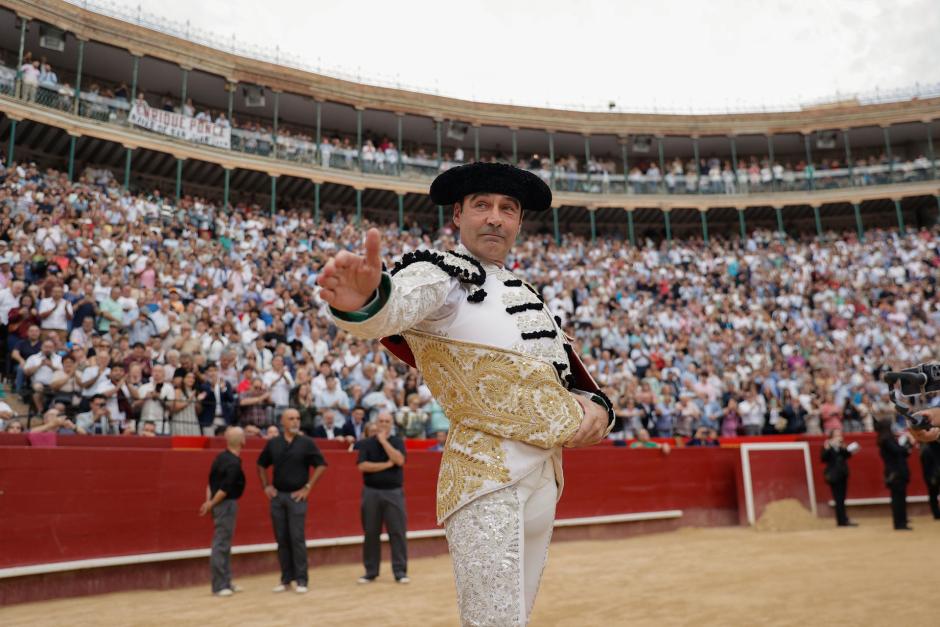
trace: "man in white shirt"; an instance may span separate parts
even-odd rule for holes
[[[437,521],[444,524],[454,566],[459,611],[463,624],[527,625],[548,550],[561,475],[561,447],[593,445],[608,435],[614,423],[613,407],[592,378],[575,376],[585,367],[539,299],[505,265],[505,259],[521,229],[523,213],[549,210],[552,190],[535,174],[506,165],[481,163],[455,167],[436,178],[429,191],[434,204],[452,206],[454,222],[460,228],[461,254],[432,252],[403,257],[392,272],[383,274],[380,253],[382,246],[378,229],[366,233],[365,257],[344,251],[328,261],[318,276],[319,296],[329,307],[336,326],[363,340],[401,336],[387,340],[386,347],[412,366],[421,365],[422,374],[452,423],[442,458],[437,503]],[[508,300],[538,309],[538,314],[516,316],[504,305]],[[483,398],[500,399],[500,417],[478,409]],[[513,426],[498,432],[492,426],[500,419]],[[545,438],[527,439],[531,429],[547,434]],[[559,382],[563,370],[572,373],[567,386]],[[493,370],[466,367],[499,362]],[[527,402],[505,402],[511,396]],[[469,388],[476,399],[465,398]]]
[[[123,364],[119,363],[114,363],[112,367],[108,370],[108,376],[101,388],[97,393],[105,396],[107,400],[107,405],[112,421],[119,426],[119,432],[123,432],[124,425],[128,417],[120,402],[121,395],[130,402],[131,396],[125,380],[126,370]]]
[[[255,366],[260,372],[264,372],[272,368],[273,362],[273,352],[265,345],[263,336],[258,335],[254,340],[254,342],[250,347],[246,349],[246,354],[253,354],[255,358]]]
[[[140,416],[141,423],[153,422],[156,426],[157,433],[165,433],[167,410],[168,405],[175,397],[174,389],[170,383],[166,382],[165,371],[161,366],[153,369],[151,380],[139,387]]]
[[[91,399],[94,395],[99,394],[106,388],[110,372],[109,366],[110,356],[105,348],[100,348],[95,350],[97,350],[93,364],[83,369],[81,373],[80,382],[83,390],[81,395],[86,399]]]
[[[73,328],[69,336],[69,341],[73,346],[77,346],[87,350],[91,348],[96,334],[93,327],[95,319],[91,316],[86,316],[82,321],[81,326]]]
[[[41,299],[39,306],[39,315],[41,319],[41,329],[46,332],[53,330],[64,344],[67,340],[67,334],[68,324],[73,316],[72,304],[63,298],[64,294],[62,286],[56,285],[52,290],[52,297]]]
[[[10,311],[19,306],[20,297],[23,292],[25,284],[21,281],[16,280],[9,283],[9,286],[0,290],[0,367],[5,368],[9,360],[9,353],[12,352],[12,348],[9,344],[9,331],[8,327]],[[9,259],[4,255],[0,260],[0,269],[5,270],[9,270]]]
[[[132,323],[138,319],[139,311],[138,300],[133,297],[130,285],[124,285],[121,290],[121,295],[117,298],[117,302],[120,306],[123,313],[123,319],[122,326],[129,327]]]
[[[392,384],[386,383],[381,390],[376,390],[367,394],[361,399],[360,403],[369,413],[369,421],[372,421],[382,411],[388,411],[393,413],[397,411],[398,405],[395,399],[395,390]]]
[[[13,280],[13,275],[11,270],[11,266],[15,261],[14,255],[9,253],[5,241],[4,245],[0,246],[0,288],[7,289]]]
[[[22,98],[28,102],[35,100],[39,79],[40,72],[39,61],[32,61],[23,64],[20,69],[22,80]]]
[[[55,252],[63,240],[63,236],[61,228],[57,225],[52,225],[48,216],[43,216],[40,228],[36,229],[35,242],[46,252]]]
[[[350,403],[348,395],[341,389],[335,376],[332,374],[326,377],[326,389],[315,397],[315,403],[318,408],[323,409],[332,409],[340,413],[343,417],[344,422],[350,408]]]
[[[314,396],[315,397],[327,390],[327,378],[333,374],[330,367],[330,362],[324,359],[317,364],[318,374],[313,379],[311,383],[311,390]]]
[[[271,400],[275,407],[275,415],[280,415],[282,411],[289,406],[289,396],[294,384],[294,380],[291,374],[285,367],[283,358],[280,356],[274,356],[272,362],[272,369],[264,373],[262,379],[270,394]]]
[[[329,353],[329,346],[326,341],[321,338],[320,329],[316,326],[312,326],[310,333],[310,340],[313,345],[313,349],[311,353],[313,357],[314,363],[319,364],[325,360]]]
[[[24,282],[16,280],[11,283],[9,287],[0,290],[0,325],[6,326],[9,321],[9,312],[14,308],[19,307],[19,300],[24,288]],[[0,259],[0,266],[9,265],[9,259]]]
[[[49,390],[49,386],[56,372],[62,369],[61,357],[54,352],[54,342],[48,339],[43,342],[40,352],[31,356],[26,360],[23,371],[25,376],[30,378],[30,383],[33,390],[33,404],[37,412],[41,413],[44,408],[45,395]]]
[[[226,337],[222,335],[220,327],[216,324],[209,333],[207,333],[202,337],[200,342],[202,351],[209,363],[217,363],[221,357],[222,353],[228,345],[228,341]]]

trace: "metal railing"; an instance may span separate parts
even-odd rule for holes
[[[895,158],[891,163],[865,164],[829,169],[808,168],[798,171],[783,168],[778,164],[765,164],[759,169],[711,170],[705,175],[694,171],[674,172],[668,166],[665,174],[650,168],[645,173],[635,169],[626,174],[597,170],[589,173],[568,171],[560,167],[530,169],[556,191],[593,194],[644,194],[681,195],[762,194],[776,192],[799,192],[923,181],[937,178],[938,161],[920,157],[908,162]],[[232,128],[230,150],[236,152],[320,168],[359,172],[370,175],[430,180],[443,171],[461,163],[411,155],[396,151],[388,154],[346,145],[336,146],[291,135],[236,128]],[[74,90],[67,86],[41,85],[25,90],[18,84],[15,71],[0,66],[0,94],[20,98],[37,105],[163,137],[169,136],[129,123],[131,104],[125,99],[107,98],[92,92],[81,92],[76,104]]]
[[[199,418],[202,400],[192,399],[178,401],[171,399],[128,399],[132,405],[139,402],[159,404],[159,408],[136,406],[120,420],[107,416],[95,418],[91,410],[91,397],[83,396],[72,400],[73,393],[60,393],[52,391],[36,392],[28,387],[17,393],[25,404],[33,407],[33,395],[42,394],[41,402],[42,412],[16,413],[8,421],[18,420],[27,431],[44,424],[44,413],[58,404],[64,406],[59,415],[71,423],[62,427],[73,430],[80,427],[89,434],[124,434],[127,427],[137,434],[143,432],[145,423],[154,422],[156,435],[204,435],[204,428],[214,430],[218,427],[233,425],[242,426],[252,425],[262,430],[279,422],[275,414],[276,406],[269,402],[253,405],[242,405],[237,394],[234,401],[222,404],[222,415],[230,418],[220,421],[215,417],[205,425]],[[180,404],[192,405],[193,418],[180,414],[189,414],[189,408],[172,409]]]

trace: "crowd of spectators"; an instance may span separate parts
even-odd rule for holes
[[[625,173],[618,158],[593,154],[586,160],[573,154],[558,156],[553,162],[545,154],[519,158],[516,166],[533,171],[560,191],[599,193],[666,194],[727,194],[818,189],[926,180],[934,175],[931,161],[922,154],[912,158],[883,154],[855,154],[851,167],[842,159],[821,155],[813,165],[804,160],[770,159],[767,155],[741,158],[735,166],[729,158],[712,155],[695,159],[669,158],[661,165],[655,157],[635,155]],[[141,91],[135,101],[232,129],[233,150],[341,169],[360,169],[371,174],[430,176],[466,161],[464,149],[459,145],[453,148],[445,147],[441,153],[418,144],[399,146],[388,137],[364,132],[361,155],[354,136],[324,129],[319,144],[310,129],[281,122],[275,131],[272,121],[240,115],[229,118],[225,112],[197,106],[190,97],[183,103],[169,93],[149,98]],[[20,68],[22,98],[65,109],[73,107],[74,90],[65,82],[60,84],[58,76],[45,58],[34,60],[28,51]],[[101,86],[93,81],[82,95],[81,114],[112,122],[125,119],[131,106],[128,85]],[[512,162],[513,155],[498,151],[482,154],[483,160]]]
[[[688,193],[724,194],[747,193],[777,190],[787,191],[881,184],[925,180],[932,176],[930,160],[921,154],[913,160],[882,154],[867,156],[856,156],[851,167],[837,159],[821,159],[818,163],[810,164],[803,160],[781,162],[764,157],[752,157],[740,160],[735,168],[730,160],[715,157],[701,158],[697,166],[694,160],[673,159],[667,163],[663,172],[655,161],[639,164],[631,168],[627,176],[628,189],[634,193]]]
[[[94,433],[201,434],[239,423],[256,435],[266,432],[284,406],[299,409],[305,432],[332,439],[357,440],[378,411],[390,411],[405,437],[442,437],[449,421],[417,373],[392,359],[377,343],[354,338],[333,326],[315,287],[316,272],[328,256],[343,248],[358,249],[362,231],[339,213],[317,224],[309,211],[285,209],[272,214],[253,205],[221,209],[201,198],[185,197],[177,204],[155,192],[132,194],[118,186],[107,170],[87,170],[73,183],[61,172],[18,162],[0,169],[0,314],[4,373],[34,418],[27,425],[0,403],[0,419],[6,427]],[[853,234],[795,240],[765,231],[752,232],[747,239],[630,244],[603,237],[595,244],[570,234],[558,245],[547,235],[526,235],[512,252],[508,266],[539,288],[547,305],[578,343],[586,364],[615,402],[618,424],[613,437],[689,437],[695,434],[819,433],[839,426],[846,431],[870,430],[873,417],[892,413],[879,374],[887,364],[898,367],[937,359],[940,301],[937,294],[940,238],[936,229],[909,232],[869,231],[861,242]],[[453,248],[453,231],[425,232],[417,225],[399,234],[397,225],[376,225],[385,231],[386,260],[417,248]]]

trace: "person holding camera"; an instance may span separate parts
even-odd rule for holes
[[[843,435],[841,429],[832,429],[823,447],[821,458],[825,464],[824,477],[831,489],[835,506],[837,526],[857,526],[855,522],[850,521],[847,515],[845,503],[849,472],[847,460],[859,449],[858,443],[852,443],[846,446],[843,439]]]
[[[32,402],[36,413],[41,413],[45,408],[46,396],[51,390],[50,385],[56,373],[62,370],[62,359],[55,351],[55,341],[46,338],[42,343],[40,352],[30,356],[24,363],[23,372],[29,380],[33,391]]]
[[[897,439],[892,431],[892,420],[876,420],[875,427],[880,454],[884,464],[884,477],[886,486],[890,491],[893,522],[895,530],[912,530],[908,523],[906,504],[906,492],[910,477],[907,459],[910,453],[911,444],[906,434]]]
[[[934,519],[940,519],[940,503],[938,503],[938,495],[940,495],[940,442],[934,441],[922,444],[920,454],[923,477],[928,490],[928,499],[931,511]]]
[[[913,438],[919,442],[924,443],[937,441],[940,437],[940,407],[934,407],[916,413],[915,416],[920,417],[926,417],[930,422],[932,426],[926,429],[911,429],[910,433]]]
[[[84,428],[78,426],[65,415],[61,413],[56,409],[49,409],[43,415],[43,423],[29,430],[33,433],[50,432],[60,435],[72,435],[76,434],[83,435],[87,433]]]
[[[940,440],[940,407],[934,407],[915,413],[916,417],[926,417],[932,426],[925,429],[910,429],[909,433],[916,440],[922,444],[921,459],[925,483],[927,484],[930,507],[934,518],[940,520],[940,505],[937,500],[940,493]]]

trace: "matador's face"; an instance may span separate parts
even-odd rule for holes
[[[513,197],[494,193],[479,193],[466,196],[462,202],[454,206],[454,222],[460,230],[460,240],[473,255],[484,261],[502,265],[521,228],[523,212],[520,202]]]

